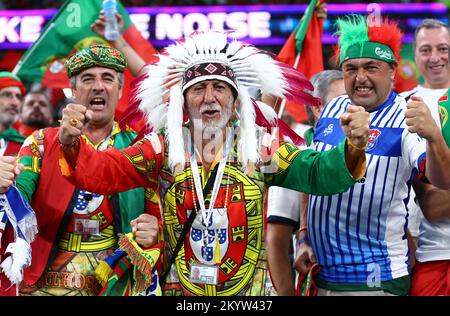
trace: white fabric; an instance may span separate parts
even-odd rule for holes
[[[421,262],[424,262],[438,260],[446,260],[450,259],[450,219],[433,223],[431,223],[425,219],[418,205],[413,202],[409,204],[411,213],[410,218],[410,223],[409,228],[411,233],[414,237],[418,237],[418,247],[416,251],[416,259]],[[414,90],[403,93],[406,95],[412,94],[421,96],[430,109],[435,120],[440,126],[439,113],[438,114],[437,102],[440,97],[446,93],[447,89],[429,89],[418,86]]]
[[[280,187],[270,186],[268,192],[267,217],[269,222],[272,221],[283,221],[284,218],[295,223],[294,227],[299,224],[300,211],[300,207],[301,193],[297,191]],[[308,125],[297,123],[293,130],[299,135],[304,137],[305,131],[312,126]]]

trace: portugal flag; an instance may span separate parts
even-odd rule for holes
[[[292,66],[301,72],[309,79],[315,74],[323,70],[322,40],[323,26],[323,18],[318,18],[315,9],[326,0],[312,0],[309,5],[304,15],[294,30],[290,35],[287,41],[278,54],[278,58],[282,61]],[[285,107],[293,116],[297,122],[307,122],[308,118],[303,104],[298,104],[285,101],[281,101],[285,103]]]
[[[58,12],[46,26],[38,39],[19,61],[13,72],[26,82],[41,82],[48,87],[61,89],[69,84],[63,64],[66,58],[74,52],[90,45],[99,44],[109,45],[107,41],[91,31],[90,25],[97,19],[102,8],[102,0],[67,0]],[[124,24],[122,34],[125,39],[146,62],[154,60],[157,52],[153,46],[144,38],[133,24],[127,12],[121,3],[117,1],[117,12],[122,15]],[[133,77],[127,68],[124,74],[125,78],[123,95],[116,110],[116,116],[121,114],[127,106],[130,87],[130,83]]]

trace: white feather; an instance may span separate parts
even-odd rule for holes
[[[167,138],[170,144],[169,149],[169,166],[174,170],[177,165],[181,165],[183,169],[185,165],[185,155],[183,133],[182,129],[183,121],[183,111],[184,99],[181,88],[181,84],[177,84],[170,89],[170,99],[168,108],[167,115],[170,119],[167,120]]]

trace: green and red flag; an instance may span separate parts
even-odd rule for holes
[[[325,2],[325,0],[312,0],[309,4],[305,13],[279,53],[278,58],[282,61],[292,66],[301,72],[309,79],[315,74],[323,70],[322,38],[323,30],[323,19],[317,17],[316,9],[320,4]],[[286,101],[283,101],[286,108],[298,122],[307,122],[308,118],[303,104],[298,104]]]
[[[44,86],[61,89],[70,85],[63,65],[66,58],[74,52],[90,45],[99,44],[109,45],[107,41],[91,30],[90,26],[97,19],[102,8],[102,0],[67,0],[52,19],[47,24],[38,39],[19,61],[13,72],[26,82],[42,82]],[[125,39],[146,62],[150,62],[155,59],[156,49],[144,38],[133,24],[127,12],[121,3],[117,0],[117,11],[123,18],[123,29],[122,34]],[[124,74],[125,78],[123,94],[116,111],[116,115],[120,115],[127,106],[130,89],[129,85],[133,77],[127,68]]]
[[[403,44],[401,50],[401,58],[398,64],[396,72],[395,81],[395,91],[399,93],[406,91],[412,90],[419,84],[420,74],[415,63],[414,52],[411,44]]]

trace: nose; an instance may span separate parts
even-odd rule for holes
[[[359,68],[356,75],[356,81],[361,82],[365,82],[367,79],[366,73],[364,69],[363,68]]]
[[[12,98],[10,100],[10,104],[16,107],[16,108],[20,108],[19,107],[22,101],[21,100],[19,96],[15,94],[13,94]]]
[[[430,61],[433,62],[439,62],[440,58],[440,55],[439,50],[435,49],[432,49],[431,55],[430,57]]]
[[[94,83],[92,87],[92,90],[96,93],[103,92],[105,89],[104,85],[101,79],[100,78],[96,78]]]
[[[215,99],[214,92],[214,88],[212,84],[210,82],[206,87],[205,91],[204,102],[205,103],[207,104],[214,103]]]

